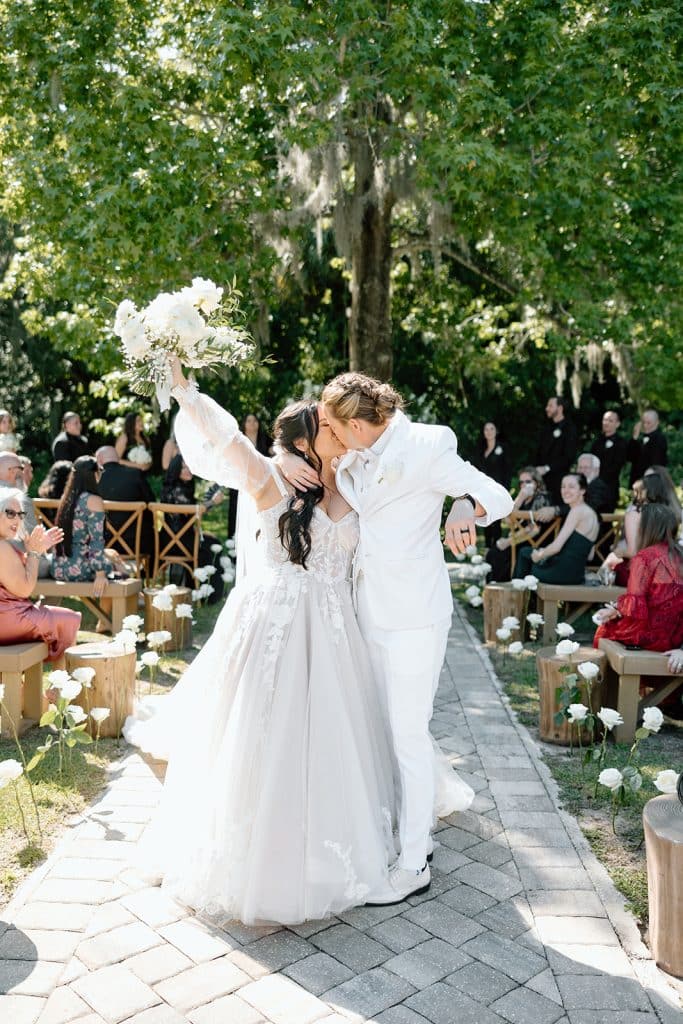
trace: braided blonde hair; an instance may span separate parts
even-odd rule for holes
[[[335,418],[345,422],[351,419],[360,419],[376,425],[380,425],[391,419],[397,409],[402,409],[404,404],[402,397],[390,384],[382,382],[358,372],[349,372],[336,377],[326,385],[322,393],[321,400]]]

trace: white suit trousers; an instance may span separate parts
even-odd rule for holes
[[[426,861],[430,831],[433,823],[435,795],[434,750],[429,731],[434,699],[444,658],[451,620],[445,620],[430,627],[395,631],[374,627],[371,611],[366,604],[362,575],[357,586],[358,621],[367,646],[388,719],[399,774],[400,790],[400,808],[399,835],[401,846],[399,866],[408,870],[420,870]]]

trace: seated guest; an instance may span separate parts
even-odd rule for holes
[[[116,450],[113,446],[103,446],[96,451],[96,460],[101,473],[98,484],[99,494],[103,500],[152,503],[155,499],[146,476],[138,469],[122,465]],[[151,559],[154,554],[154,529],[153,514],[148,510],[144,510],[142,518],[140,548],[141,554]],[[109,512],[108,518],[114,528],[119,529],[130,515],[125,512]],[[135,548],[135,526],[130,526],[122,535],[125,542],[133,551]]]
[[[98,490],[99,469],[93,456],[82,456],[75,461],[57,512],[56,525],[63,530],[63,538],[57,548],[52,565],[52,574],[56,580],[73,581],[94,581],[96,598],[101,596],[107,584],[107,574],[115,568],[119,571],[124,571],[115,551],[105,549],[104,530],[104,506]]]
[[[638,535],[638,550],[632,559],[627,592],[618,599],[616,606],[602,609],[598,614],[601,620],[594,639],[594,647],[603,637],[648,650],[665,652],[683,644],[683,555],[675,541],[679,523],[671,508],[661,503],[647,503],[641,508]]]
[[[509,536],[499,538],[487,551],[486,560],[492,567],[488,578],[492,581],[504,582],[510,580],[512,567],[511,562],[512,530],[514,530],[517,552],[524,547],[531,547],[527,540],[539,532],[535,519],[537,511],[551,506],[551,500],[545,488],[543,478],[533,466],[526,466],[519,472],[519,482],[520,488],[513,505],[513,512],[531,513],[528,529],[517,526],[513,527]]]
[[[0,492],[0,645],[41,641],[48,645],[48,660],[52,662],[61,660],[65,649],[75,643],[81,617],[80,613],[64,608],[37,606],[29,599],[36,585],[40,560],[61,539],[62,531],[55,528],[46,531],[42,526],[36,526],[23,540],[23,552],[18,551],[15,545],[23,532],[23,521],[26,499],[20,490],[8,488]]]
[[[161,503],[173,505],[198,505],[200,518],[207,512],[207,506],[219,505],[223,499],[223,493],[215,485],[210,488],[204,503],[198,502],[195,496],[195,481],[191,471],[183,460],[182,455],[177,455],[172,460],[164,477],[161,494]],[[211,546],[220,542],[215,536],[205,533],[200,528],[198,564],[202,566],[216,563],[217,559],[211,550]],[[221,572],[217,572],[211,579],[211,584],[214,588],[214,592],[208,603],[213,603],[221,598],[224,588]],[[171,567],[171,582],[184,585],[195,585],[189,579],[187,573],[180,567]],[[180,530],[186,518],[181,515],[176,516],[171,513],[168,517],[168,526],[175,532]]]
[[[23,489],[27,494],[33,479],[34,474],[32,460],[27,456],[23,455],[18,456],[22,469],[23,482],[24,484]]]
[[[519,552],[514,576],[523,577],[528,574],[534,574],[541,582],[563,584],[580,584],[584,583],[586,564],[599,532],[599,520],[597,514],[585,500],[588,486],[584,474],[574,473],[563,477],[561,484],[561,496],[569,511],[557,537],[547,546]]]
[[[73,465],[73,463],[67,460],[59,460],[51,466],[47,476],[40,485],[38,489],[38,497],[46,499],[59,500],[62,496]]]
[[[124,419],[124,428],[122,434],[116,439],[115,446],[122,467],[132,468],[145,472],[149,471],[152,466],[151,443],[144,432],[142,416],[135,412],[129,412]]]
[[[496,425],[492,422],[486,422],[483,427],[479,440],[476,454],[473,462],[476,467],[507,489],[510,488],[511,472],[507,450],[507,446],[503,444]],[[501,535],[501,525],[499,521],[485,528],[484,535],[487,548],[491,546]]]
[[[609,488],[605,482],[600,476],[600,459],[592,453],[582,453],[577,460],[577,473],[585,475],[588,485],[586,500],[599,516],[610,511],[611,497]]]
[[[62,431],[54,440],[52,446],[53,461],[64,460],[73,461],[89,452],[88,438],[81,433],[82,426],[80,416],[72,411],[67,411],[64,415],[62,421]]]
[[[604,561],[603,568],[615,571],[615,583],[619,586],[627,586],[631,560],[638,550],[638,532],[642,507],[646,504],[668,504],[669,497],[664,479],[656,473],[646,474],[642,481],[637,481],[633,487],[634,499],[627,509],[624,518],[622,537]],[[670,506],[676,515],[678,510]]]
[[[19,448],[21,440],[21,435],[16,434],[16,426],[14,418],[8,410],[0,410],[0,452],[9,452],[16,453]]]
[[[19,456],[12,452],[0,452],[0,496],[8,491],[17,489],[23,492],[25,488],[23,468]],[[28,533],[32,532],[37,524],[33,503],[29,501],[25,506],[25,517],[24,524]],[[42,555],[40,561],[38,571],[39,577],[43,578],[50,575],[50,564],[49,557]],[[26,553],[21,539],[12,541],[17,550]]]
[[[666,502],[675,513],[678,519],[683,523],[683,511],[671,475],[666,467],[657,465],[653,465],[646,470],[644,474],[644,480],[652,475],[656,475],[661,478],[666,494]]]

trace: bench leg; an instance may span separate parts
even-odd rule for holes
[[[39,723],[42,713],[43,700],[42,683],[42,662],[37,663],[24,671],[24,714],[26,718]]]
[[[658,705],[677,689],[681,684],[683,677],[677,676],[661,686],[655,689],[647,696],[642,698],[639,703],[638,710],[638,716],[641,717],[644,710],[649,707]]]
[[[640,675],[622,675],[618,677],[617,706],[616,710],[620,713],[623,719],[623,725],[614,727],[614,738],[617,743],[629,743],[633,742],[637,725],[639,695]]]
[[[5,686],[0,734],[4,738],[11,738],[13,734],[7,718],[9,716],[18,734],[21,730],[22,714],[22,672],[14,673],[6,672],[1,675],[0,680]]]
[[[544,643],[549,644],[554,642],[558,639],[555,630],[558,618],[558,602],[554,600],[543,600],[542,605],[542,614],[544,618],[543,635],[543,639]]]
[[[96,617],[102,624],[105,631],[112,631],[112,624],[109,618],[97,603],[89,597],[85,596],[81,596],[79,599]]]
[[[115,635],[123,629],[123,620],[128,613],[133,614],[137,609],[137,604],[133,607],[132,612],[128,612],[129,599],[122,597],[114,597],[112,601],[111,622],[113,635]]]

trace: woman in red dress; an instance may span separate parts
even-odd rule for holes
[[[618,599],[616,608],[605,608],[599,614],[602,621],[594,637],[594,647],[602,637],[647,650],[664,652],[683,645],[683,553],[675,541],[681,524],[671,508],[664,504],[648,502],[641,507],[637,554],[631,560],[627,593]]]

